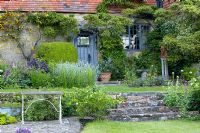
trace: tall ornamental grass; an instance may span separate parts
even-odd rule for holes
[[[81,62],[75,64],[67,63],[57,64],[55,68],[54,69],[54,74],[56,78],[55,79],[56,82],[54,83],[58,86],[67,87],[67,88],[78,87],[82,87],[91,86],[95,85],[97,75],[96,69],[97,71],[96,67],[93,66],[87,63]]]

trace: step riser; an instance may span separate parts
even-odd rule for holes
[[[121,97],[128,101],[132,101],[143,100],[147,99],[150,100],[160,100],[164,98],[164,94],[160,93],[122,93],[118,94],[110,94],[111,97],[116,98]]]
[[[144,102],[139,102],[127,101],[122,103],[117,106],[117,108],[130,108],[139,107],[154,106],[164,106],[164,102],[160,100],[161,101],[150,101],[146,102],[142,101]]]

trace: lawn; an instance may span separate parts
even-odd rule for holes
[[[99,87],[103,92],[107,93],[112,92],[122,93],[135,92],[162,92],[166,90],[165,87],[159,86],[161,87],[155,86],[157,87],[135,87],[119,86],[96,86]],[[0,89],[0,92],[18,92],[35,91],[56,91],[69,92],[73,90],[74,89],[62,88],[48,88],[32,89],[23,89],[17,88],[19,89]]]
[[[200,121],[179,120],[172,120],[170,121],[165,121],[147,122],[120,122],[102,121],[98,121],[91,123],[87,124],[83,131],[80,133],[200,133]]]
[[[161,86],[147,87],[136,87],[120,86],[102,86],[102,91],[107,92],[114,92],[121,93],[136,92],[161,92],[166,91],[166,87]]]

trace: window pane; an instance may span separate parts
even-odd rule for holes
[[[78,40],[78,45],[82,46],[86,46],[90,45],[89,37],[79,37]]]

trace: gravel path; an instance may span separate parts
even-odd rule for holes
[[[63,124],[59,124],[58,120],[52,121],[33,122],[25,122],[25,123],[23,126],[21,123],[6,125],[0,126],[0,133],[15,133],[16,129],[20,127],[27,128],[31,129],[32,133],[80,133],[81,127],[81,125],[78,119],[73,117],[71,118],[64,118],[63,120]]]

